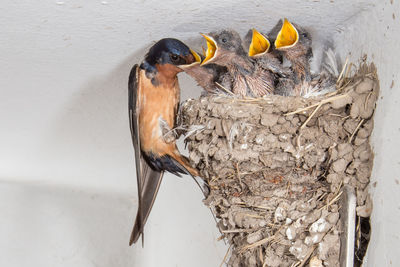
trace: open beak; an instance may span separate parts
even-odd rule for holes
[[[248,54],[250,57],[266,53],[268,52],[270,47],[270,43],[268,39],[263,35],[255,29],[253,29],[252,32],[252,40],[250,45],[249,48]]]
[[[215,40],[210,36],[204,34],[200,34],[206,39],[207,45],[207,49],[205,54],[205,58],[201,64],[201,65],[205,65],[206,64],[214,58],[215,58],[216,53],[218,48]]]
[[[275,46],[277,49],[288,48],[292,47],[296,45],[299,39],[299,35],[297,29],[285,18],[281,29],[277,36],[276,40],[275,41]]]

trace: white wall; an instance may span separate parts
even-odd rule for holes
[[[400,232],[394,227],[399,219],[399,153],[396,148],[400,147],[398,136],[400,125],[396,110],[399,99],[399,54],[396,46],[400,43],[399,4],[388,1],[278,1],[153,1],[19,1],[3,0],[0,9],[0,156],[0,266],[204,266],[219,266],[227,247],[222,241],[216,242],[218,235],[211,215],[201,202],[201,195],[190,178],[180,179],[167,174],[146,229],[145,248],[137,247],[129,248],[127,244],[137,205],[134,164],[126,111],[127,77],[132,65],[140,60],[151,43],[163,37],[176,37],[198,48],[198,33],[226,27],[233,27],[243,34],[252,26],[267,31],[280,18],[285,16],[311,29],[316,45],[332,38],[339,44],[342,57],[350,50],[354,59],[367,52],[378,65],[383,97],[378,104],[374,141],[376,154],[373,178],[377,185],[373,190],[375,200],[372,247],[369,251],[369,266],[400,266],[400,257],[396,251]],[[199,91],[188,77],[180,74],[184,97],[199,95]]]
[[[344,22],[342,26],[344,30],[338,33],[335,38],[343,56],[349,51],[354,62],[363,55],[367,54],[370,60],[376,63],[380,81],[381,93],[375,116],[375,126],[373,134],[373,147],[375,154],[374,165],[371,184],[376,183],[376,187],[371,186],[374,202],[374,207],[372,217],[372,237],[366,260],[368,266],[400,266],[400,256],[399,252],[400,238],[400,232],[398,227],[400,220],[400,138],[400,120],[399,116],[400,86],[400,60],[399,46],[400,42],[400,8],[399,1],[380,1],[373,9],[364,11]]]

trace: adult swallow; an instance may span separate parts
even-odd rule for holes
[[[276,37],[274,44],[277,50],[282,51],[283,55],[291,62],[293,73],[293,79],[295,87],[293,92],[286,91],[285,95],[286,94],[291,95],[300,95],[300,90],[303,83],[309,83],[311,80],[310,64],[309,61],[312,56],[312,46],[311,48],[312,40],[310,34],[306,30],[295,24],[291,23],[285,18],[282,24],[281,28]]]
[[[211,94],[220,93],[227,93],[231,92],[232,80],[230,76],[226,67],[215,64],[210,64],[201,66],[200,64],[193,64],[190,66],[185,68],[184,71],[189,75],[194,78],[198,85],[202,87],[206,92]],[[204,60],[204,57],[201,58]],[[228,92],[224,91],[227,90]]]
[[[228,71],[232,78],[232,90],[234,94],[243,97],[247,96],[256,97],[260,97],[264,95],[273,93],[274,89],[274,78],[272,73],[265,70],[247,55],[242,45],[242,41],[238,33],[233,30],[223,30],[219,31],[201,35],[206,39],[207,45],[206,57],[201,64],[202,66],[210,63],[213,63],[227,67]]]
[[[129,117],[131,133],[135,152],[135,158],[138,189],[139,206],[135,222],[130,239],[129,245],[135,243],[142,234],[142,241],[144,226],[154,203],[164,172],[167,171],[179,176],[183,174],[198,175],[197,170],[191,167],[187,158],[181,155],[178,150],[174,138],[170,138],[168,134],[175,125],[176,116],[180,97],[180,92],[177,75],[181,71],[192,64],[199,64],[200,56],[180,41],[175,39],[167,38],[159,41],[150,48],[142,63],[133,67],[130,73],[128,86],[129,90]]]

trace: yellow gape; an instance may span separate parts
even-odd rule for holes
[[[281,29],[275,41],[275,47],[278,49],[291,47],[297,44],[299,37],[299,35],[297,29],[285,18]]]
[[[217,49],[217,45],[213,38],[204,34],[200,34],[206,39],[207,45],[207,49],[206,53],[205,58],[201,64],[202,65],[206,63],[208,61],[212,59],[215,55]]]
[[[252,39],[249,49],[248,55],[252,57],[258,55],[263,54],[268,52],[270,47],[270,43],[268,39],[263,35],[255,29],[253,29]]]

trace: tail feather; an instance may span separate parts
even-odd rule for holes
[[[144,246],[144,235],[143,230],[144,226],[142,222],[142,216],[140,211],[140,207],[139,206],[136,217],[133,229],[132,230],[129,242],[129,246],[130,246],[138,241],[139,237],[142,236],[142,246]]]
[[[141,159],[142,172],[141,174],[140,193],[139,198],[140,198],[138,210],[134,226],[130,238],[129,245],[135,244],[142,234],[142,246],[143,244],[143,234],[144,226],[147,220],[157,195],[162,179],[163,175],[163,171],[155,170],[150,167],[144,159]]]

